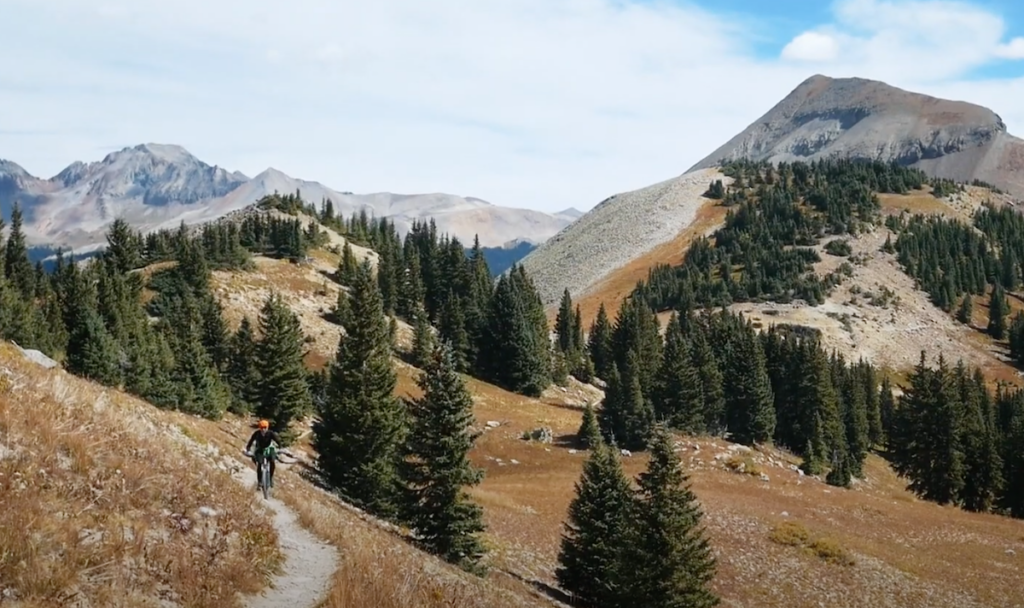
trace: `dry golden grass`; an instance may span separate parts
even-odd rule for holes
[[[827,562],[839,565],[853,566],[856,561],[833,539],[817,537],[812,537],[811,533],[800,523],[788,520],[773,527],[770,534],[770,539],[777,544],[802,548]]]
[[[307,437],[290,448],[291,453],[299,457],[300,464],[278,466],[275,478],[275,495],[297,513],[301,525],[338,548],[341,560],[330,590],[321,608],[438,608],[456,606],[471,608],[498,607],[530,607],[544,605],[535,591],[495,570],[486,578],[475,577],[422,552],[406,541],[407,532],[373,518],[315,486],[304,473],[314,464]],[[186,433],[225,451],[234,451],[251,433],[248,422],[232,415],[217,423],[195,420],[184,422]]]
[[[170,437],[140,403],[61,372],[48,371],[29,362],[10,344],[0,343],[0,452],[0,590],[30,606],[58,605],[148,607],[161,600],[192,607],[240,606],[236,594],[260,591],[279,562],[276,532],[245,490],[227,474]]]
[[[947,217],[956,217],[957,215],[950,206],[932,195],[930,187],[921,191],[915,191],[909,194],[879,194],[878,198],[884,209],[897,212],[902,211],[925,214],[938,214]]]

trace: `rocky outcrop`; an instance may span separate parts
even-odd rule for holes
[[[898,162],[903,165],[918,167],[930,175],[967,182],[977,179],[994,185],[1016,196],[1024,196],[1024,141],[1009,134],[1001,118],[990,109],[966,102],[941,99],[900,89],[882,82],[858,78],[831,78],[816,74],[805,81],[755,122],[691,168],[700,169],[717,166],[721,161],[744,158],[774,162],[809,161],[835,155],[846,158],[862,158]]]

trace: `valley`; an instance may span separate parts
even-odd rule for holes
[[[883,127],[892,112],[925,103],[867,80],[814,77],[766,115],[770,133],[748,128],[691,171],[643,189],[611,196],[590,211],[553,214],[536,246],[502,229],[473,241],[513,211],[447,195],[342,195],[378,208],[422,205],[403,217],[332,204],[276,171],[254,179],[187,161],[193,172],[152,190],[165,193],[210,171],[209,194],[192,223],[96,222],[109,246],[77,266],[57,257],[51,274],[33,271],[20,206],[5,233],[0,297],[0,491],[17,505],[0,516],[0,551],[0,601],[27,608],[66,604],[144,607],[529,607],[571,605],[563,543],[572,514],[603,518],[616,507],[609,470],[594,468],[603,456],[621,468],[630,492],[657,461],[648,442],[663,424],[702,516],[684,525],[705,535],[716,565],[709,590],[728,607],[1024,607],[1024,456],[1024,233],[1013,176],[977,182],[990,163],[965,168],[972,156],[956,149],[947,163],[879,161],[853,160],[874,131],[853,126],[835,140],[843,158],[795,158],[811,127],[791,125],[838,89]],[[621,528],[603,529],[594,551],[634,545],[647,554],[615,554],[598,572],[628,587],[666,556],[634,540],[652,531],[650,504],[632,497]],[[289,445],[268,506],[252,489],[252,464],[240,453],[257,417],[270,419]],[[943,138],[979,121],[1001,142],[1012,141],[991,115],[970,105],[950,107]],[[438,513],[460,532],[461,554],[423,532]],[[424,509],[423,478],[456,498]],[[115,162],[73,166],[58,180],[70,184]],[[186,152],[149,147],[138,152],[180,162]],[[24,194],[29,177],[0,162]],[[316,568],[294,556],[314,545]],[[458,464],[462,458],[483,473],[478,480]],[[608,477],[582,491],[595,469]],[[468,556],[471,536],[482,548],[479,559]],[[584,431],[592,413],[598,439]],[[1003,149],[984,139],[985,155]],[[495,253],[509,269],[495,273]],[[115,163],[142,162],[133,152]],[[29,518],[35,504],[53,505]]]

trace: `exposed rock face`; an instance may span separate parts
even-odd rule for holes
[[[990,183],[1017,196],[1024,196],[1024,141],[1009,134],[1001,118],[990,109],[966,102],[946,100],[907,91],[876,81],[858,78],[835,79],[816,74],[805,81],[760,118],[689,170],[713,167],[721,161],[745,158],[775,162],[809,161],[835,155],[842,157],[874,159],[918,167],[930,175],[968,182],[977,179]]]
[[[526,256],[521,263],[532,278],[545,305],[550,306],[558,302],[565,288],[569,289],[574,299],[584,294],[612,271],[636,259],[660,244],[670,241],[692,222],[701,206],[710,200],[702,196],[712,181],[722,178],[724,183],[732,181],[712,169],[691,172],[636,191],[617,194],[602,202]]]

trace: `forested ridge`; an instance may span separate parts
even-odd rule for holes
[[[611,318],[604,306],[586,332],[577,307],[565,291],[554,328],[549,328],[540,298],[521,265],[494,280],[478,242],[468,247],[423,222],[401,239],[391,222],[362,213],[339,218],[328,201],[305,203],[299,194],[272,195],[239,219],[141,236],[120,220],[109,229],[107,250],[86,264],[68,264],[60,254],[52,274],[28,262],[19,211],[15,208],[0,277],[0,336],[54,357],[73,373],[138,395],[158,406],[218,419],[226,410],[266,417],[289,439],[292,421],[312,414],[321,474],[344,498],[378,516],[412,527],[421,546],[471,571],[482,572],[481,513],[463,490],[482,478],[465,457],[473,445],[472,402],[460,374],[468,374],[532,397],[571,375],[584,382],[604,382],[607,396],[599,408],[588,408],[579,432],[580,446],[591,450],[566,526],[558,577],[563,586],[581,597],[609,583],[622,606],[638,594],[649,594],[651,605],[672,605],[673,597],[693,597],[700,606],[716,603],[702,588],[715,568],[699,529],[699,508],[676,469],[665,430],[720,436],[748,444],[772,442],[803,457],[803,470],[847,488],[873,450],[884,455],[922,498],[1024,518],[1024,458],[1014,446],[1024,444],[1024,392],[1003,387],[987,391],[980,372],[942,361],[936,369],[918,365],[899,399],[881,370],[824,350],[816,335],[779,325],[760,332],[748,320],[718,308],[734,300],[821,298],[840,277],[813,277],[814,245],[827,234],[853,234],[879,219],[876,192],[905,192],[928,182],[921,172],[884,164],[832,161],[778,167],[740,162],[727,168],[736,181],[729,189],[712,183],[708,191],[732,207],[721,231],[694,244],[680,268],[658,267]],[[343,288],[330,318],[346,330],[332,361],[320,372],[304,368],[305,340],[296,315],[273,293],[258,316],[230,331],[211,289],[211,269],[249,271],[254,253],[301,263],[308,252],[329,242],[320,225],[378,253],[376,269],[343,246],[335,278]],[[894,249],[912,276],[931,286],[937,267],[962,269],[954,278],[943,272],[937,297],[956,298],[992,283],[1011,291],[1020,284],[1024,254],[1014,236],[1019,216],[978,216],[987,254],[950,222],[912,219],[898,227]],[[395,397],[394,353],[411,359],[421,370],[422,398],[411,402]],[[623,479],[614,448],[652,451],[652,460],[636,491]],[[389,314],[406,320],[416,329],[412,351],[398,353]],[[623,568],[669,554],[672,566],[623,581]],[[1024,323],[1018,315],[1006,334],[1020,352]],[[657,584],[684,570],[695,574],[678,588]],[[311,222],[273,216],[266,209],[309,214]],[[663,337],[655,311],[673,309]]]

